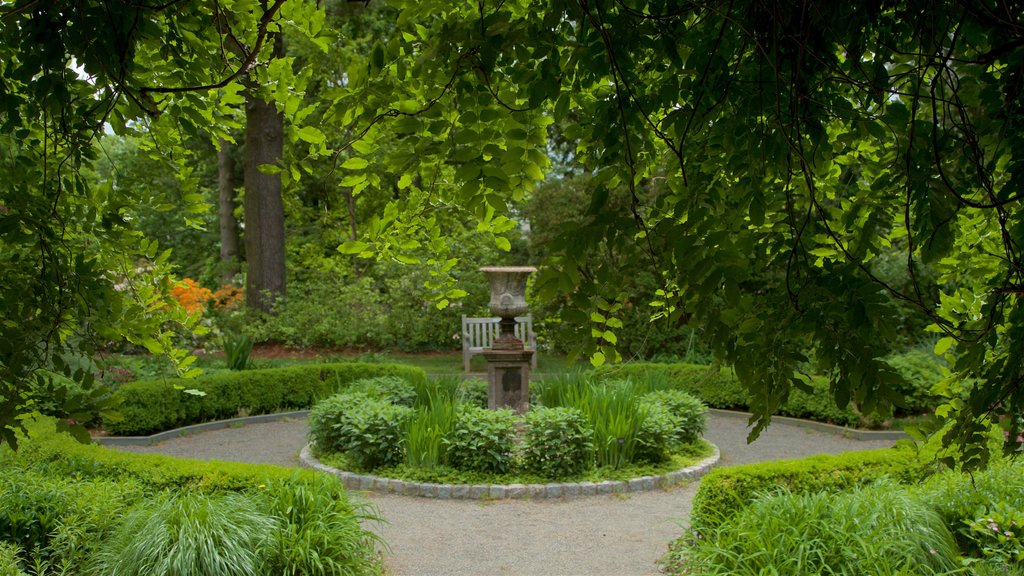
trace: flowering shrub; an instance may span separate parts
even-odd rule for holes
[[[1007,503],[995,503],[985,516],[979,517],[968,523],[972,540],[986,558],[992,558],[1014,563],[1019,562],[1024,562],[1024,510],[1020,510]]]
[[[241,288],[230,285],[223,285],[214,292],[202,286],[194,280],[185,277],[171,288],[171,294],[190,314],[197,313],[201,314],[212,308],[219,312],[228,312],[238,310],[244,302],[244,294]]]
[[[213,296],[212,292],[191,279],[186,278],[175,284],[171,289],[171,296],[177,300],[182,307],[191,314],[201,314],[205,311],[207,304]]]
[[[219,311],[226,312],[239,310],[244,303],[244,293],[241,287],[230,285],[222,285],[217,291],[213,292],[210,298],[213,307]]]

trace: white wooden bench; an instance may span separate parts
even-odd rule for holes
[[[485,348],[491,347],[495,339],[500,335],[499,323],[500,317],[485,317],[481,318],[462,316],[462,334],[461,338],[465,373],[470,371],[470,360],[473,355],[481,354]],[[531,361],[532,368],[537,369],[536,336],[532,327],[532,315],[516,317],[515,336],[520,340],[524,342],[524,346],[535,351]]]

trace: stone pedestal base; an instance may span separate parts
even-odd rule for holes
[[[519,413],[525,413],[529,408],[529,374],[531,361],[534,351],[522,349],[516,350],[498,350],[491,348],[483,350],[483,354],[488,364],[488,409],[509,408]]]

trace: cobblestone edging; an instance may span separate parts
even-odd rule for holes
[[[321,463],[313,456],[308,443],[300,452],[300,459],[303,464],[316,470],[334,475],[340,478],[347,489],[352,490],[385,492],[399,495],[441,499],[531,499],[575,497],[648,491],[670,487],[699,478],[708,472],[720,459],[719,449],[713,445],[713,454],[695,465],[659,476],[646,476],[623,481],[533,484],[487,485],[466,485],[419,483],[368,475],[357,474],[332,468]]]

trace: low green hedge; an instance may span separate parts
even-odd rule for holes
[[[124,416],[121,420],[104,422],[105,430],[114,435],[144,435],[202,422],[235,417],[244,414],[253,415],[309,408],[317,401],[343,388],[355,380],[384,376],[396,376],[415,384],[426,384],[426,374],[422,369],[403,365],[352,363],[342,363],[220,373],[191,380],[158,380],[130,382],[121,386],[116,393],[123,400],[118,410]]]
[[[596,369],[594,373],[597,378],[631,379],[636,381],[651,380],[667,380],[676,388],[692,394],[712,408],[744,410],[749,406],[749,396],[733,372],[725,368],[717,369],[711,366],[680,363],[669,364],[649,363],[633,363],[621,365],[610,365]],[[841,409],[837,407],[830,392],[827,380],[823,378],[815,378],[812,382],[814,393],[810,394],[795,389],[791,392],[789,402],[779,410],[780,415],[803,418],[855,427],[861,420],[861,415],[851,406]]]
[[[733,516],[754,500],[757,495],[772,492],[783,488],[792,493],[806,493],[826,490],[833,491],[846,490],[886,476],[900,483],[915,481],[924,476],[924,471],[913,451],[909,449],[881,449],[868,451],[851,452],[838,455],[819,455],[806,458],[719,468],[713,470],[703,478],[694,499],[691,517],[691,528],[701,533],[713,529]]]
[[[175,542],[174,554],[189,556],[181,564],[196,572],[202,560],[214,560],[233,550],[227,540],[219,543],[194,536],[217,526],[207,509],[188,510],[165,531],[151,530],[142,535],[123,520],[167,500],[182,497],[241,504],[273,523],[273,536],[262,551],[266,573],[318,576],[327,574],[380,575],[380,561],[374,547],[377,537],[359,527],[360,520],[377,518],[375,509],[363,502],[350,500],[339,478],[311,471],[270,465],[185,460],[159,455],[118,452],[93,444],[80,444],[67,435],[57,434],[52,419],[29,423],[29,437],[20,440],[18,452],[0,447],[0,541],[7,540],[21,547],[20,562],[25,567],[43,566],[39,573],[136,573],[165,572],[158,569],[124,568],[125,556],[119,552],[117,534],[147,538],[129,559],[149,561],[166,557],[168,539]],[[0,549],[0,576],[7,576],[19,566],[12,549]],[[215,569],[204,573],[227,573],[231,570]],[[111,565],[120,566],[119,571],[109,570]]]
[[[189,488],[238,491],[253,490],[271,481],[295,479],[301,481],[313,481],[317,475],[313,470],[287,468],[275,465],[226,462],[210,462],[174,458],[158,454],[141,454],[112,450],[96,444],[81,444],[68,435],[56,433],[52,420],[29,423],[29,438],[19,442],[17,451],[13,452],[6,448],[0,449],[0,468],[17,467],[57,476],[85,478],[133,479],[148,491]]]

